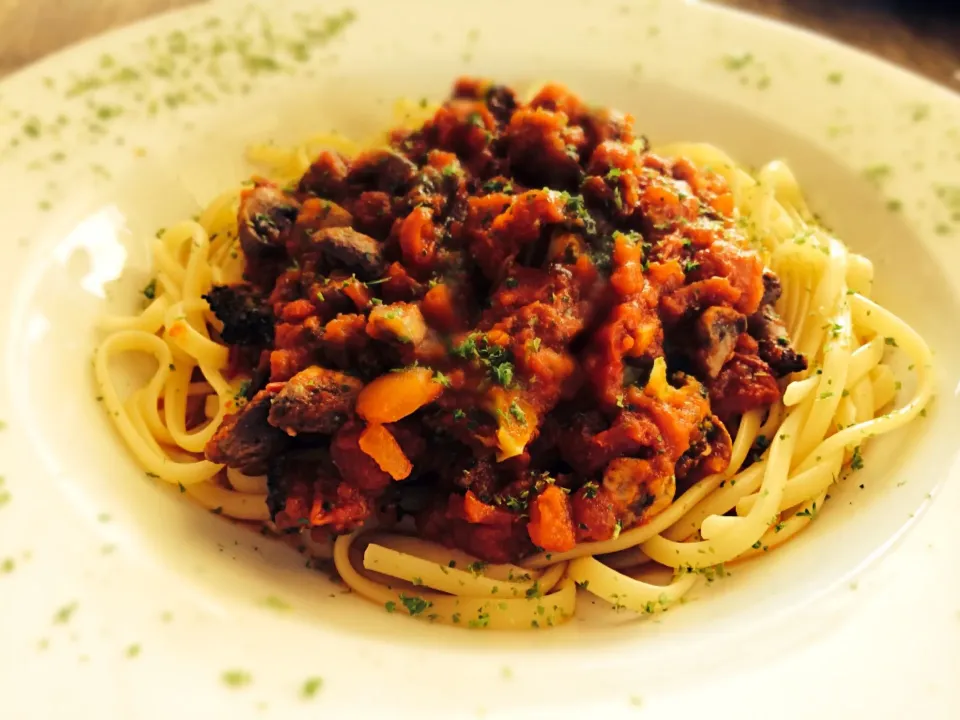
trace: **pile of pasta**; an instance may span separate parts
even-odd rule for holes
[[[783,282],[778,308],[795,347],[809,359],[809,369],[790,377],[781,402],[766,412],[747,412],[735,429],[731,462],[725,471],[699,480],[652,520],[606,541],[583,543],[566,553],[540,553],[514,565],[489,565],[463,553],[404,534],[403,528],[366,527],[335,539],[309,542],[312,553],[331,556],[341,579],[358,594],[390,610],[462,627],[508,629],[542,628],[561,624],[576,613],[577,586],[616,607],[644,614],[665,611],[685,596],[711,567],[768,553],[806,528],[825,504],[830,486],[851,466],[859,467],[864,441],[901,428],[921,414],[934,393],[930,351],[920,336],[902,320],[870,299],[873,267],[817,223],[806,206],[796,179],[783,163],[773,162],[751,175],[715,146],[683,143],[657,150],[663,156],[683,156],[726,177],[735,198],[739,223]],[[95,374],[106,409],[122,438],[148,474],[178,487],[204,506],[232,518],[268,523],[266,477],[249,477],[203,459],[203,448],[227,413],[235,409],[244,378],[225,378],[229,350],[215,339],[221,326],[202,297],[212,286],[239,280],[244,266],[237,235],[238,188],[216,198],[197,218],[168,228],[152,244],[157,279],[144,291],[150,301],[139,316],[104,320],[105,338],[95,353]],[[291,151],[263,145],[251,150],[253,159],[269,165],[279,177],[296,177],[306,169],[317,145],[356,149],[343,139],[323,136]],[[121,396],[114,360],[132,352],[153,357],[157,368],[145,384]],[[916,378],[910,398],[898,398],[899,384],[885,359],[890,352],[904,353]],[[186,417],[190,400],[202,403],[207,421],[188,430]],[[408,106],[400,110],[413,125],[423,119]],[[654,582],[666,569],[672,580]]]

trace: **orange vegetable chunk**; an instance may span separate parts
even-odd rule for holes
[[[572,549],[576,543],[570,503],[566,493],[555,485],[550,485],[532,501],[530,508],[530,521],[527,526],[528,535],[536,545],[547,551],[562,552]]]
[[[384,426],[377,424],[370,424],[361,433],[358,443],[361,450],[373,459],[382,470],[387,473],[395,480],[400,480],[408,477],[412,470],[412,464],[393,435]]]
[[[438,398],[443,390],[443,386],[434,380],[433,370],[421,367],[413,367],[396,372],[387,373],[377,378],[364,387],[357,398],[356,413],[370,423],[384,424],[398,421]]]

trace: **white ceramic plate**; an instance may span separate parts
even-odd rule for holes
[[[711,7],[677,2],[604,3],[495,0],[471,4],[353,0],[348,15],[332,3],[213,4],[158,18],[73,48],[0,83],[0,349],[0,475],[0,716],[7,718],[342,717],[621,717],[956,717],[960,666],[960,484],[947,482],[957,450],[960,287],[960,98],[870,57],[797,30]],[[158,228],[194,212],[218,190],[250,173],[240,158],[250,140],[293,142],[314,131],[336,129],[361,138],[384,126],[397,96],[441,98],[459,74],[478,74],[521,85],[548,78],[566,82],[590,101],[629,110],[655,143],[682,139],[714,141],[748,164],[783,157],[797,173],[813,205],[848,243],[877,263],[876,296],[917,327],[938,353],[939,397],[931,413],[908,431],[870,444],[864,470],[832,491],[832,500],[810,529],[766,560],[736,569],[693,602],[653,620],[636,620],[599,605],[561,629],[519,635],[460,631],[393,616],[340,591],[294,552],[220,520],[145,477],[122,448],[94,395],[90,364],[95,319],[108,310],[132,310],[149,275],[147,241]],[[324,680],[312,698],[301,693],[311,677]],[[861,571],[896,544],[869,573]]]

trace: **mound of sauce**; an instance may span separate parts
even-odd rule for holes
[[[634,131],[632,116],[588,105],[560,85],[546,85],[527,105],[508,87],[461,78],[449,98],[420,129],[393,131],[388,146],[348,158],[330,150],[320,154],[296,186],[283,188],[261,181],[243,192],[238,221],[246,267],[244,284],[215,287],[207,297],[232,351],[232,369],[253,376],[244,406],[226,419],[206,449],[208,459],[268,478],[270,511],[278,528],[346,532],[375,517],[383,524],[411,514],[421,535],[496,562],[514,561],[539,550],[565,552],[580,542],[606,540],[653,517],[694,481],[726,468],[732,450],[729,432],[743,413],[779,401],[778,379],[807,365],[791,346],[775,308],[780,283],[736,225],[733,198],[723,178],[682,159],[658,157]]]

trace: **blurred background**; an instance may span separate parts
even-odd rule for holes
[[[953,89],[960,90],[960,0],[714,0],[719,4],[735,7],[802,26],[854,45],[911,69]],[[199,0],[0,0],[0,76],[81,38],[169,9],[194,4]]]

